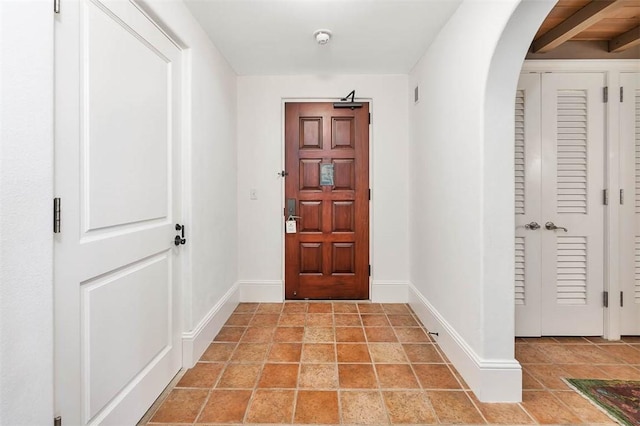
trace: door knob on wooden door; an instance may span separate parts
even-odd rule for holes
[[[528,224],[525,225],[525,229],[532,230],[536,230],[540,228],[541,227],[537,222],[533,221]]]
[[[568,232],[568,229],[564,227],[557,226],[552,222],[548,222],[545,224],[545,228],[548,230],[563,230],[564,232]]]

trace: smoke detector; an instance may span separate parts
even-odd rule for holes
[[[332,34],[330,30],[322,29],[318,30],[316,30],[313,35],[316,40],[318,44],[323,45],[327,44],[330,40]]]

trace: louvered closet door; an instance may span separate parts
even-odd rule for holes
[[[532,222],[540,222],[541,166],[540,125],[540,73],[522,74],[519,82],[516,97],[515,124],[515,294],[516,336],[541,336],[540,314],[541,248],[541,231],[524,227]]]
[[[603,335],[603,313],[602,298],[604,274],[603,267],[603,242],[604,208],[602,201],[602,191],[604,187],[604,122],[605,114],[602,92],[604,84],[604,75],[600,73],[579,73],[573,74],[547,73],[542,75],[542,187],[541,206],[542,282],[541,326],[543,335]],[[569,230],[548,230],[543,227],[547,221]]]
[[[640,73],[621,73],[620,81],[624,91],[624,97],[620,109],[621,186],[624,191],[624,203],[621,207],[621,264],[621,290],[623,294],[623,305],[621,311],[621,335],[640,335]]]

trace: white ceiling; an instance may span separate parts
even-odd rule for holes
[[[187,5],[214,43],[239,75],[324,74],[405,74],[409,72],[459,5],[462,0],[185,0]],[[317,29],[330,29],[334,35],[328,45],[319,46],[312,35]]]

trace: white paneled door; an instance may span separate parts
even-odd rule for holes
[[[620,73],[620,83],[623,90],[623,97],[620,107],[620,113],[621,185],[623,192],[623,201],[620,207],[621,211],[621,251],[620,267],[621,273],[621,335],[640,335],[640,329],[640,73]]]
[[[179,249],[174,245],[175,227],[180,218],[180,145],[181,51],[133,3],[126,1],[77,0],[63,3],[61,14],[56,16],[55,49],[56,74],[55,193],[61,200],[61,232],[55,236],[55,330],[56,414],[62,416],[64,424],[135,424],[181,367],[179,292]]]
[[[559,335],[602,335],[604,322],[602,297],[604,286],[604,208],[602,200],[604,185],[605,114],[603,98],[604,77],[602,73],[546,73],[522,75],[516,107],[516,334],[522,336]]]

